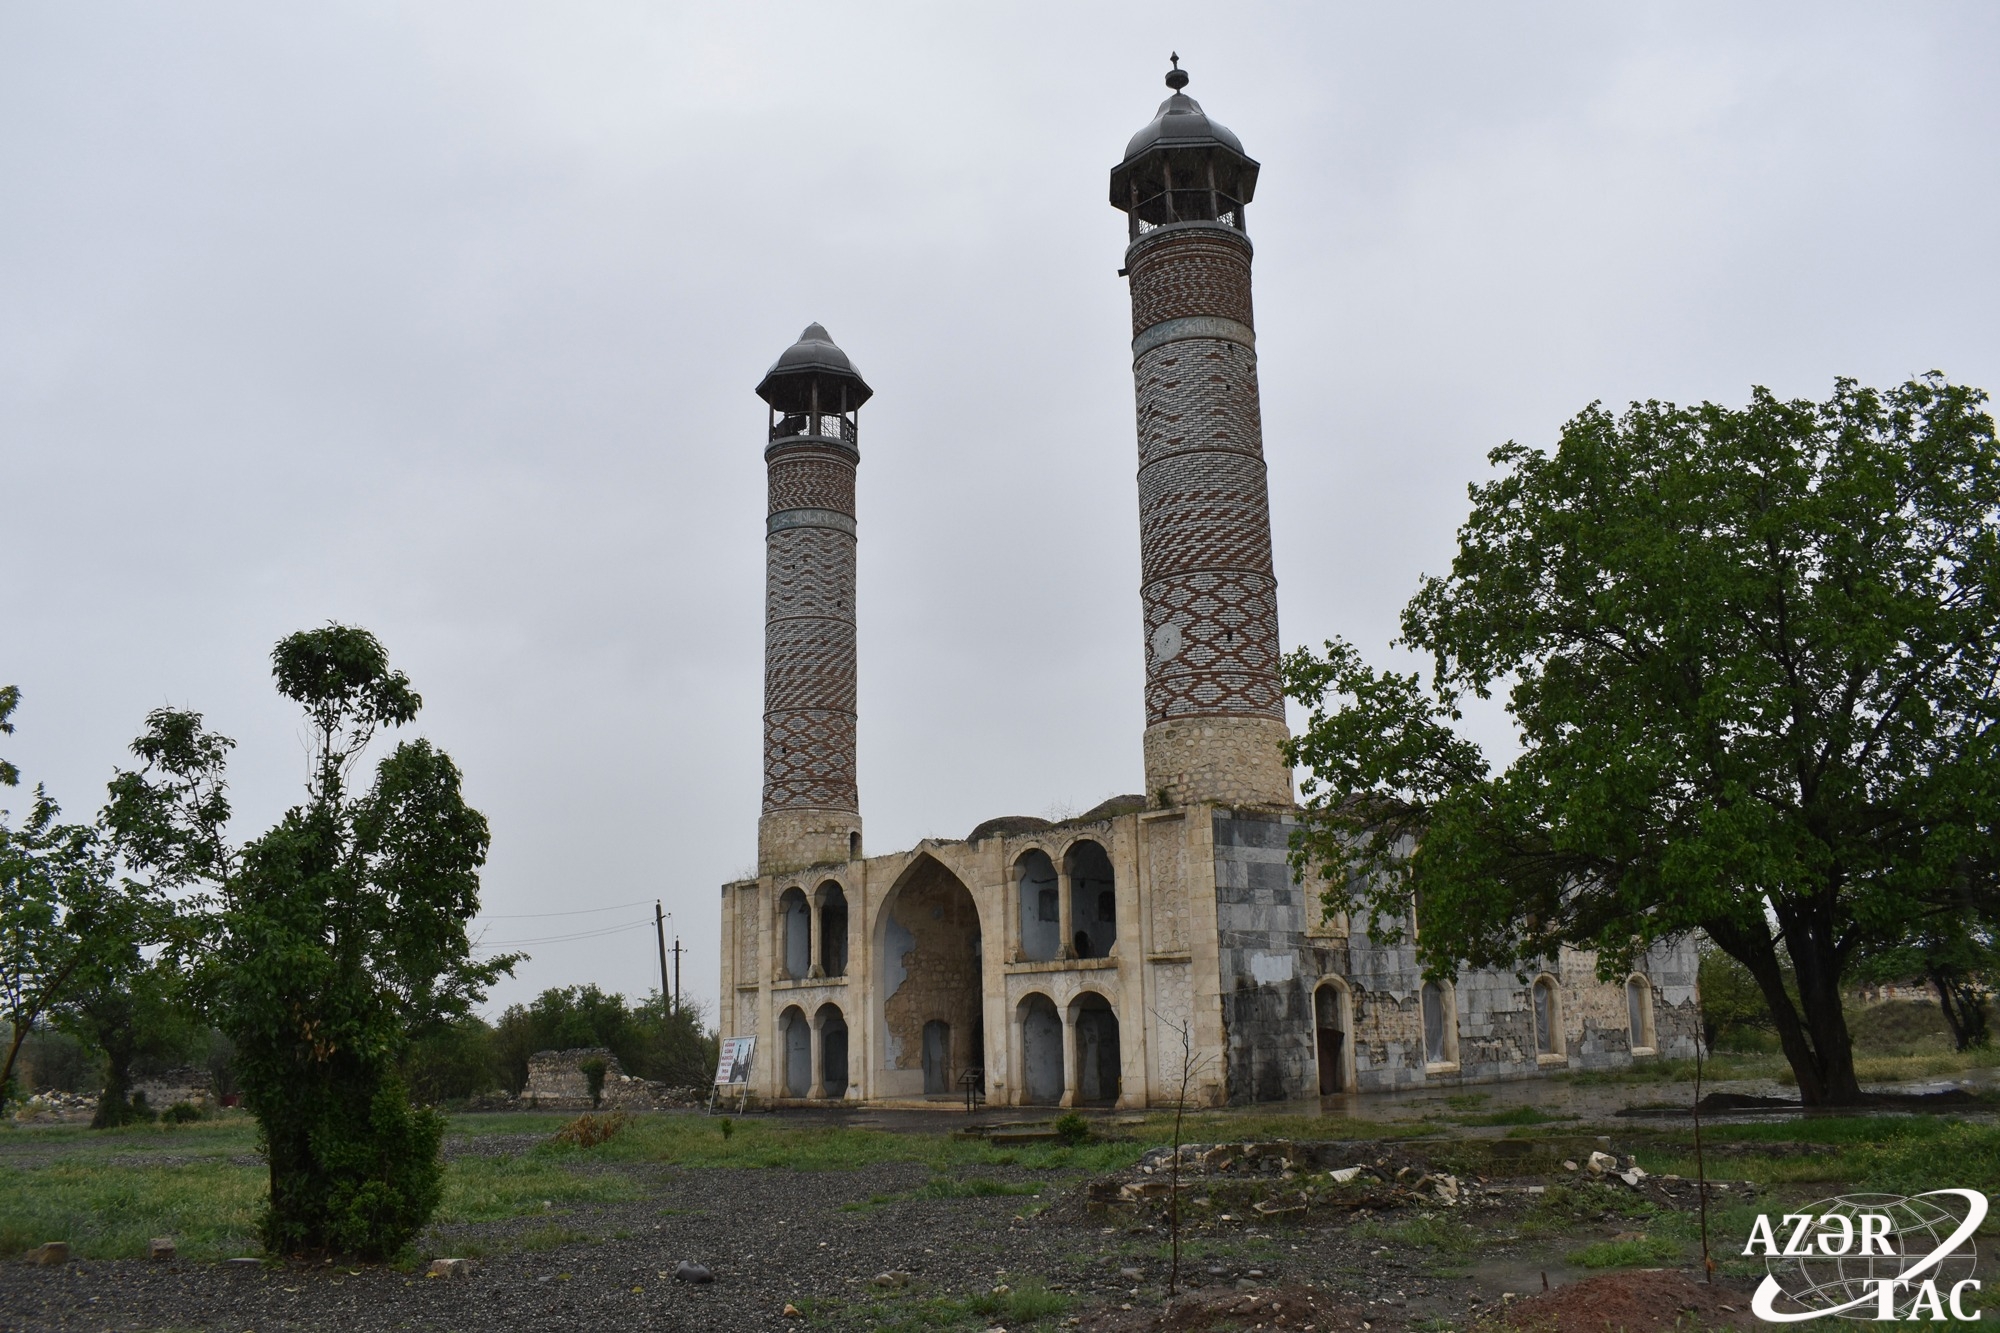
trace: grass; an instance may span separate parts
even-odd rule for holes
[[[798,1126],[776,1118],[752,1118],[734,1121],[733,1132],[725,1137],[718,1121],[692,1116],[643,1117],[614,1139],[595,1148],[573,1150],[580,1159],[613,1162],[649,1161],[688,1167],[783,1168],[798,1170],[843,1170],[884,1162],[921,1162],[942,1173],[957,1168],[1016,1166],[1037,1170],[1105,1173],[1130,1166],[1147,1146],[1136,1140],[1099,1141],[1073,1147],[1057,1143],[1032,1143],[999,1147],[980,1139],[957,1140],[947,1136],[844,1127]]]
[[[462,1157],[446,1163],[444,1199],[433,1221],[442,1224],[481,1223],[536,1213],[553,1204],[626,1202],[640,1197],[640,1185],[625,1175],[612,1173],[583,1173],[570,1168],[562,1151],[539,1150],[516,1157]]]
[[[1479,1237],[1472,1227],[1459,1220],[1435,1214],[1420,1214],[1415,1217],[1395,1223],[1373,1221],[1361,1223],[1352,1228],[1353,1234],[1362,1238],[1387,1243],[1396,1248],[1421,1247],[1447,1257],[1469,1255],[1478,1244]]]
[[[1584,1246],[1568,1253],[1569,1261],[1583,1267],[1597,1269],[1640,1267],[1659,1267],[1676,1263],[1682,1258],[1683,1248],[1680,1243],[1663,1237],[1641,1236],[1635,1239],[1604,1241]]]
[[[1831,1151],[1802,1154],[1717,1154],[1709,1157],[1709,1177],[1753,1181],[1761,1185],[1793,1183],[1841,1183],[1858,1190],[1915,1193],[1945,1185],[1983,1189],[1989,1193],[2000,1190],[2000,1125],[1927,1115],[1811,1119],[1726,1127],[1727,1141],[1775,1145],[1790,1143],[1831,1147]],[[1673,1172],[1692,1178],[1696,1170],[1689,1136],[1677,1134],[1653,1149],[1641,1149],[1640,1159],[1649,1171]]]
[[[246,1117],[229,1118],[183,1126],[141,1125],[99,1132],[76,1126],[11,1128],[0,1141],[63,1149],[61,1157],[45,1164],[0,1165],[0,1256],[10,1256],[48,1240],[66,1240],[79,1255],[94,1258],[142,1257],[152,1236],[174,1235],[184,1256],[196,1258],[227,1257],[257,1251],[256,1226],[265,1198],[266,1176],[262,1167],[231,1161],[255,1150],[254,1127]]]
[[[1524,1104],[1505,1111],[1475,1115],[1455,1115],[1445,1118],[1454,1123],[1466,1126],[1533,1126],[1554,1123],[1575,1121],[1582,1118],[1576,1115],[1546,1112],[1531,1104]]]
[[[861,1323],[885,1333],[930,1333],[934,1330],[1000,1326],[1010,1329],[1033,1327],[1067,1314],[1073,1299],[1065,1293],[1050,1291],[1039,1279],[1027,1278],[1007,1283],[1008,1290],[961,1295],[917,1292],[846,1305],[832,1301],[814,1302],[804,1312],[811,1316],[843,1317],[842,1322]]]

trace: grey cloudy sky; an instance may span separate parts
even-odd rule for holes
[[[1107,172],[1158,103],[1169,48],[1193,71],[1192,93],[1265,164],[1251,223],[1283,637],[1289,646],[1342,633],[1380,659],[1419,572],[1442,570],[1486,451],[1510,437],[1539,444],[1589,401],[1824,395],[1837,374],[1885,384],[1928,369],[1998,388],[2000,11],[1985,5],[877,5],[50,3],[0,7],[0,677],[26,694],[5,753],[84,815],[149,707],[194,706],[240,743],[232,773],[243,833],[261,830],[300,792],[302,730],[269,685],[267,652],[282,633],[335,619],[377,631],[429,701],[419,727],[455,755],[494,830],[487,939],[523,940],[639,921],[641,910],[530,917],[663,898],[689,944],[688,988],[713,994],[717,885],[752,866],[759,795],[764,414],[750,387],[808,320],[823,320],[878,390],[861,419],[861,790],[871,850],[964,833],[989,815],[1077,810],[1140,785],[1142,655],[1123,221],[1106,203]],[[657,980],[649,931],[540,945],[496,1002],[583,980],[639,994]]]

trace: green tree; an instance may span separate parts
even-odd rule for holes
[[[393,1255],[417,1234],[440,1199],[442,1118],[412,1105],[399,1070],[413,1032],[465,1014],[515,958],[475,962],[465,927],[478,908],[478,875],[490,840],[485,819],[465,803],[456,765],[425,740],[404,741],[378,763],[372,788],[356,794],[348,778],[379,730],[410,723],[422,701],[367,630],[331,625],[282,639],[272,657],[279,692],[303,706],[314,741],[305,802],[250,845],[232,850],[223,832],[229,809],[221,771],[230,743],[205,731],[197,714],[159,713],[134,747],[147,766],[116,783],[108,816],[132,861],[205,905],[205,932],[191,946],[209,1011],[233,1045],[232,1067],[259,1125],[271,1174],[264,1242],[273,1252]]]
[[[4,1057],[0,1057],[0,1109],[13,1097],[15,1067],[26,1040],[84,978],[103,974],[131,950],[143,917],[142,904],[112,875],[112,859],[95,827],[60,823],[60,807],[39,785],[26,819],[16,826],[9,811],[0,810],[0,1017],[8,1026]],[[10,718],[20,699],[18,687],[0,687],[0,735],[13,733]],[[0,761],[0,785],[16,785],[20,776],[14,766]]]
[[[1994,896],[2000,773],[1994,752],[2000,675],[2000,461],[1984,394],[1930,375],[1880,393],[1842,379],[1827,402],[1780,401],[1759,388],[1746,408],[1636,403],[1620,418],[1593,404],[1565,426],[1553,453],[1508,443],[1490,456],[1501,477],[1474,488],[1450,575],[1426,578],[1403,614],[1403,643],[1433,659],[1431,680],[1370,669],[1346,643],[1285,659],[1287,692],[1312,712],[1289,756],[1312,771],[1296,863],[1328,875],[1337,896],[1376,912],[1388,934],[1415,906],[1426,967],[1523,966],[1567,943],[1596,949],[1608,975],[1653,943],[1699,928],[1755,977],[1806,1102],[1825,1105],[1859,1099],[1840,988],[1850,964],[1898,941],[1914,921]],[[1503,688],[1520,737],[1520,756],[1497,771],[1459,732],[1461,700]]]
[[[12,735],[15,729],[10,717],[19,703],[20,693],[18,686],[0,686],[0,735]],[[17,767],[4,759],[0,759],[0,786],[13,786],[18,784],[19,772]]]

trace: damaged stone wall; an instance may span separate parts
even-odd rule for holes
[[[596,1059],[605,1063],[597,1109],[646,1109],[658,1106],[685,1104],[685,1091],[673,1089],[664,1084],[626,1074],[615,1056],[606,1048],[577,1048],[565,1050],[547,1050],[535,1053],[527,1060],[528,1080],[519,1097],[519,1103],[538,1109],[581,1110],[593,1109],[585,1063]]]
[[[1311,982],[1301,958],[1305,923],[1304,892],[1293,880],[1286,858],[1291,817],[1274,813],[1217,809],[1213,813],[1219,964],[1224,1023],[1226,1096],[1231,1104],[1289,1099],[1316,1085]]]
[[[899,1080],[896,1092],[907,1096],[923,1092],[925,1029],[931,1022],[949,1025],[949,1069],[944,1073],[944,1092],[956,1092],[957,1074],[983,1064],[981,1021],[981,930],[976,906],[967,888],[938,862],[927,859],[911,871],[890,906],[884,945],[884,1069],[916,1074]]]

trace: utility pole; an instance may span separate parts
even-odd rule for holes
[[[674,986],[673,991],[675,1012],[679,1010],[681,1001],[680,972],[680,961],[683,950],[677,935],[673,944],[674,965]]]
[[[667,956],[664,927],[664,916],[660,900],[656,900],[656,936],[658,941],[662,999],[664,1004],[668,994],[668,979]],[[678,1006],[678,995],[676,986],[674,996],[676,1009]],[[678,951],[678,940],[676,946]]]

